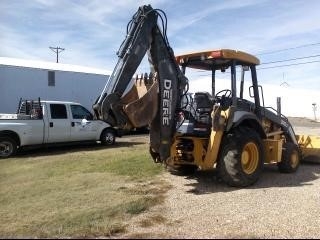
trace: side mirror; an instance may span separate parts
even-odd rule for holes
[[[88,124],[90,122],[84,118],[84,119],[81,120],[81,125],[84,126]]]

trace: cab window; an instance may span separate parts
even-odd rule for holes
[[[50,104],[50,108],[51,118],[54,119],[65,119],[69,118],[67,116],[66,106],[63,104]]]
[[[83,106],[77,105],[71,105],[71,110],[73,119],[83,119],[92,120],[93,118],[92,114],[85,108]]]

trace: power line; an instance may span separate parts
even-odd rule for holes
[[[278,63],[285,62],[293,61],[298,60],[307,59],[311,58],[320,57],[320,54],[316,54],[318,55],[313,55],[302,57],[293,58],[289,59],[280,60],[268,62],[264,62],[260,64],[260,66],[263,65]],[[319,61],[312,61],[308,62],[305,62],[293,64],[292,65],[296,65],[311,63],[317,62]],[[290,65],[292,64],[287,64],[289,65],[277,65],[280,66],[292,66]],[[205,70],[198,70],[198,72],[205,72]],[[258,68],[261,69],[268,69],[266,68]],[[277,67],[276,65],[275,67]]]
[[[288,59],[274,61],[262,63],[259,65],[265,65],[269,64],[285,62],[298,60],[307,59],[311,58],[320,57],[320,54],[316,54],[318,55],[313,55],[302,57],[300,57]],[[274,68],[283,67],[287,67],[301,65],[310,64],[320,62],[320,60],[314,60],[316,61],[303,62],[299,63],[295,63],[282,65],[278,65],[270,67],[257,68],[257,70],[271,69]],[[294,47],[282,49],[277,50],[263,53],[257,54],[255,55],[262,55],[274,53],[279,52],[296,49],[305,47],[310,46],[320,45],[320,42],[316,42],[318,43],[314,43],[306,44]],[[210,74],[202,74],[198,76],[208,76],[212,74]],[[205,72],[207,71],[201,70],[196,71],[199,72]]]
[[[307,47],[311,46],[320,45],[320,42],[316,42],[318,43],[313,43],[301,45],[294,47],[282,49],[272,51],[268,52],[264,52],[256,54],[257,55],[264,55],[276,53],[285,51],[292,50],[300,48]]]
[[[275,61],[263,63],[259,64],[262,65],[277,63],[291,61],[305,59],[311,58],[318,57],[320,56],[320,54],[316,55],[314,55],[303,57],[294,58],[282,60]]]
[[[272,68],[285,67],[300,65],[315,63],[320,62],[320,60],[316,60],[314,61],[304,62],[300,63],[296,63],[290,64],[280,65],[269,67],[261,68],[257,68],[257,70],[270,69]]]

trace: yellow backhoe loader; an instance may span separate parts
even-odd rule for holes
[[[296,136],[293,128],[287,118],[278,110],[264,106],[263,91],[257,80],[256,67],[259,63],[259,59],[247,53],[228,49],[211,50],[175,56],[169,44],[166,34],[166,18],[164,12],[153,8],[149,5],[139,7],[127,27],[127,35],[118,52],[119,60],[111,76],[101,94],[93,107],[97,118],[104,120],[113,126],[127,129],[150,125],[150,153],[155,162],[162,162],[180,171],[206,170],[216,168],[221,179],[231,186],[244,187],[252,184],[257,181],[265,164],[274,163],[278,165],[280,172],[291,173],[298,169],[302,157],[313,155],[319,156],[320,141],[316,136]],[[185,75],[188,68],[211,71],[212,79],[211,93],[205,92],[198,92],[193,95],[188,92],[188,80]],[[130,91],[126,91],[140,62],[147,52],[151,68],[151,74],[135,79],[135,83]],[[221,72],[230,76],[229,87],[216,92],[216,72]],[[250,74],[251,84],[246,88],[244,78],[246,71]],[[249,92],[252,102],[244,98],[245,89]],[[237,69],[241,70],[240,78],[237,78]],[[161,21],[158,25],[158,17]]]

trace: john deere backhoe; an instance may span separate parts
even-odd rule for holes
[[[244,52],[226,49],[207,51],[175,56],[169,44],[166,34],[166,16],[161,10],[153,9],[150,5],[140,6],[127,27],[127,35],[118,52],[119,60],[105,87],[94,106],[95,116],[107,122],[113,126],[130,129],[150,125],[150,153],[155,162],[161,162],[182,171],[199,169],[204,170],[217,168],[219,175],[228,185],[241,187],[253,184],[259,177],[265,163],[277,163],[280,171],[289,173],[297,171],[302,155],[308,144],[305,140],[300,139],[298,144],[293,128],[287,119],[277,110],[264,107],[262,87],[258,85],[256,67],[260,63],[257,58]],[[192,68],[211,71],[212,77],[212,93],[200,92],[193,95],[188,93],[188,80],[185,76],[186,68]],[[129,86],[138,67],[147,52],[152,72],[134,80],[133,87],[128,91]],[[218,91],[215,88],[215,77],[217,71],[231,75],[229,88]],[[248,89],[253,101],[244,100],[244,72],[249,72],[251,77],[251,85]],[[240,79],[236,77],[238,68],[242,71]]]

